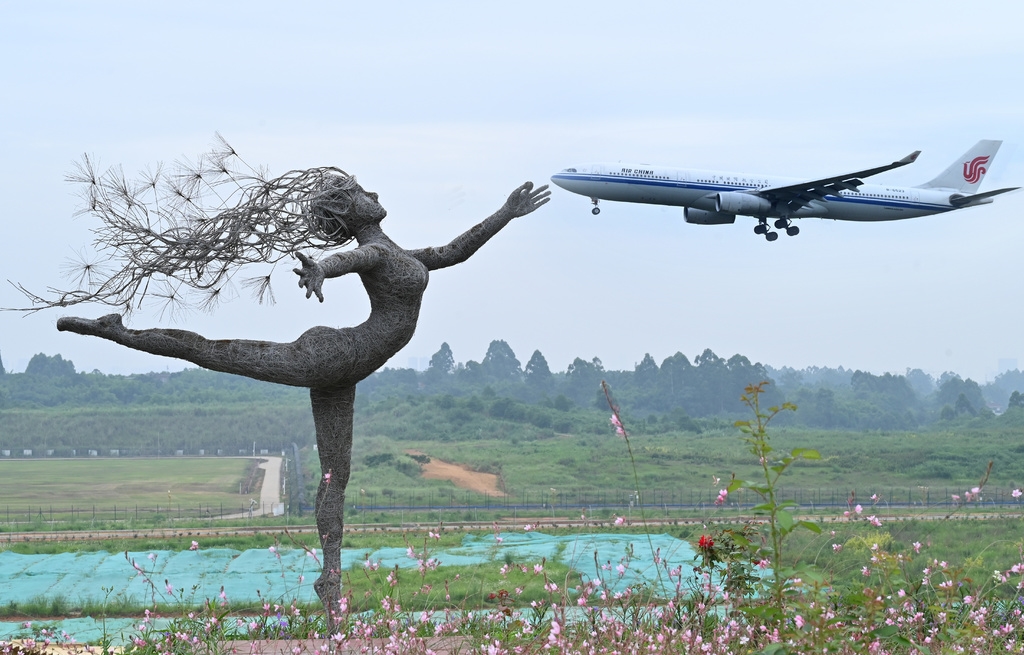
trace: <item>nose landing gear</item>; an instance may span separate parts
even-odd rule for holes
[[[592,211],[592,214],[596,216],[596,215],[600,214],[600,209],[598,206],[599,200],[596,198],[591,198],[591,200],[594,206],[591,211]]]

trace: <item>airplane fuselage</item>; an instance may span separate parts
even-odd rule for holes
[[[753,174],[639,165],[597,163],[571,167],[551,176],[552,182],[567,190],[593,199],[686,207],[711,212],[721,212],[720,195],[733,193],[750,194],[758,191],[798,183],[799,179]],[[823,198],[811,200],[807,205],[794,210],[775,207],[751,207],[752,211],[738,211],[730,213],[768,218],[794,218],[815,217],[854,221],[885,221],[913,218],[957,209],[949,200],[955,194],[950,190],[871,184],[863,184],[854,190],[840,190]]]

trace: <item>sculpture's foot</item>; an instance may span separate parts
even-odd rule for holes
[[[76,317],[60,317],[57,322],[57,330],[62,331],[68,331],[84,335],[96,336],[109,339],[113,339],[117,335],[125,331],[122,321],[122,315],[114,313],[95,319],[87,319]]]
[[[324,570],[314,584],[314,589],[324,606],[329,634],[333,634],[341,622],[341,578],[339,572]]]

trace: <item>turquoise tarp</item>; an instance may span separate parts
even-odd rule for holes
[[[312,584],[319,573],[319,563],[303,549],[282,547],[276,553],[265,549],[241,551],[217,548],[180,551],[129,552],[127,559],[124,553],[86,552],[45,555],[23,555],[8,551],[0,552],[0,605],[20,604],[36,599],[61,597],[69,603],[90,600],[101,603],[105,597],[130,597],[143,606],[150,604],[155,594],[157,602],[174,604],[180,597],[191,605],[201,603],[205,598],[217,599],[222,589],[231,603],[257,603],[259,598],[284,604],[294,601],[317,602]],[[440,568],[493,562],[497,568],[510,561],[531,567],[543,559],[564,563],[589,579],[600,576],[605,587],[614,593],[634,584],[645,584],[671,595],[675,587],[665,574],[666,568],[682,567],[684,578],[689,576],[695,554],[689,543],[667,535],[597,534],[555,536],[526,531],[485,535],[465,535],[460,546],[429,551],[429,556],[440,561]],[[415,569],[419,564],[404,548],[384,548],[375,550],[343,549],[343,567],[352,570],[362,569],[367,559],[385,568]],[[0,639],[19,634],[21,623],[0,623]],[[145,570],[146,576],[138,575],[129,560]],[[55,625],[74,635],[67,621]],[[174,589],[171,596],[166,589],[168,583]]]

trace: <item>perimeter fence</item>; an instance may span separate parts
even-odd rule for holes
[[[357,489],[349,487],[345,513],[358,520],[359,515],[383,514],[387,521],[410,519],[478,520],[480,512],[496,517],[554,516],[575,519],[582,515],[596,519],[617,516],[634,517],[641,507],[652,516],[701,515],[726,517],[747,512],[761,501],[752,494],[741,492],[730,494],[726,503],[716,506],[717,489],[652,489],[643,491],[600,489],[516,489],[499,496],[457,489]],[[292,521],[312,521],[314,507],[290,502],[272,506],[252,500],[239,499],[238,503],[140,506],[129,502],[106,505],[44,504],[0,504],[0,517],[5,529],[18,530],[18,526],[45,523],[53,525],[125,522],[157,523],[181,520],[206,521],[282,518]],[[872,490],[782,487],[777,490],[779,501],[793,500],[803,512],[839,515],[860,505],[865,515],[885,516],[923,510],[940,512],[956,510],[964,501],[964,490],[957,487],[921,487]],[[979,498],[967,504],[972,510],[1019,511],[1024,515],[1024,502],[1012,495],[1012,489],[986,488]]]

